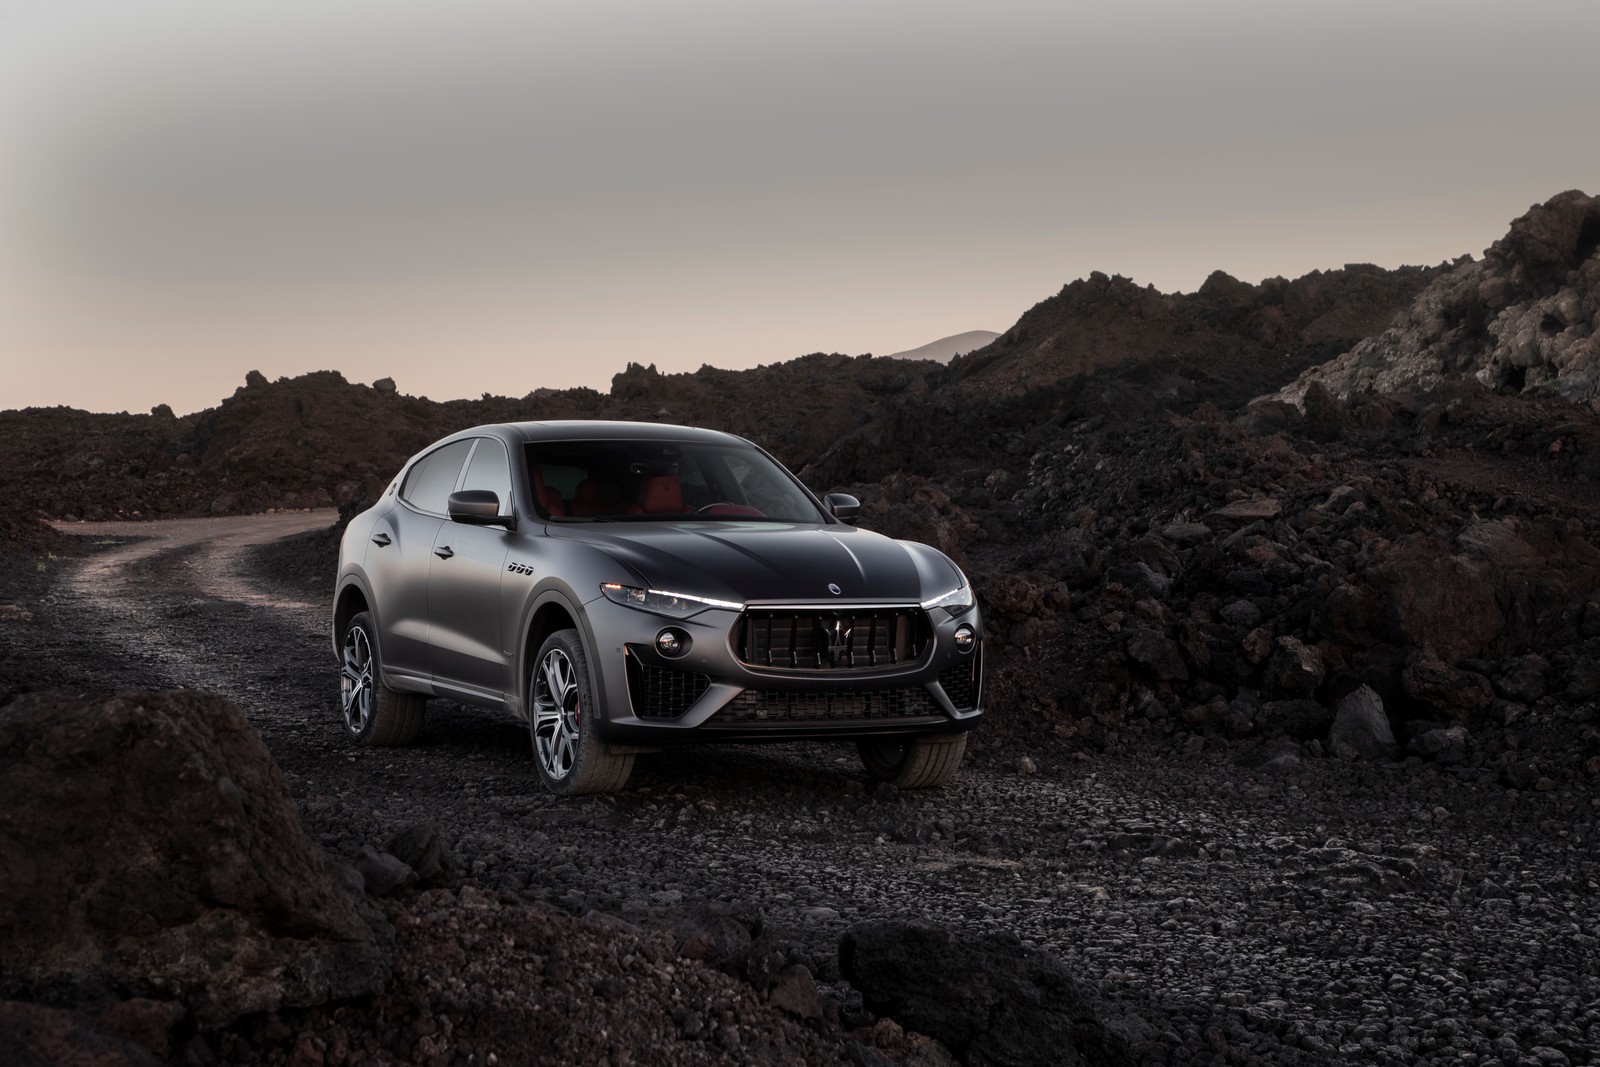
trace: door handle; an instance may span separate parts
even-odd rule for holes
[[[454,554],[450,546],[446,545],[435,549],[435,553],[439,558],[444,559],[452,558]]]
[[[390,538],[386,532],[380,532],[371,538],[372,542],[380,546],[386,546],[392,543]]]

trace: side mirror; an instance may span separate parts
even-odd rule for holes
[[[514,516],[500,514],[500,502],[496,493],[488,490],[464,490],[449,495],[447,507],[449,517],[452,521],[470,525],[487,526],[502,525],[514,530],[516,525]]]
[[[826,494],[824,501],[833,516],[843,523],[854,526],[859,522],[861,505],[858,499],[848,494],[834,492]]]

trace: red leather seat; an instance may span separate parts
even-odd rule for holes
[[[634,513],[638,511],[637,505],[625,504],[623,494],[616,483],[587,477],[575,488],[571,514],[576,517],[588,517]]]
[[[639,504],[645,514],[658,514],[662,513],[679,514],[686,512],[683,502],[681,484],[676,475],[651,476],[646,479],[640,491]]]
[[[541,469],[536,465],[530,465],[532,482],[535,498],[550,516],[566,516],[568,512],[565,502],[558,490],[544,484]]]

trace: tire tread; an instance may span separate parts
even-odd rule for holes
[[[920,738],[911,743],[904,763],[892,784],[901,789],[917,789],[932,788],[944,785],[954,776],[964,758],[967,736],[963,733],[948,737]]]
[[[550,634],[534,659],[535,670],[553,644],[562,644],[580,680],[582,697],[586,706],[576,762],[566,778],[553,782],[538,768],[540,778],[552,792],[566,796],[612,793],[622,790],[633,771],[635,757],[632,753],[619,755],[587,725],[598,711],[593,704],[588,672],[587,656],[580,636],[574,628]],[[530,709],[535,682],[530,679],[529,686]],[[533,720],[530,710],[529,725],[531,735]]]
[[[363,735],[356,737],[358,743],[370,747],[399,747],[412,744],[420,735],[425,725],[427,697],[421,694],[405,693],[388,688],[382,681],[383,658],[376,625],[370,613],[364,610],[350,619],[345,631],[360,625],[366,632],[374,660],[373,697],[372,719]]]

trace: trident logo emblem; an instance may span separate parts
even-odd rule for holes
[[[819,628],[827,644],[828,651],[833,662],[837,663],[840,657],[850,654],[851,648],[851,637],[854,627],[846,626],[843,619],[835,619],[831,625],[819,622]]]

